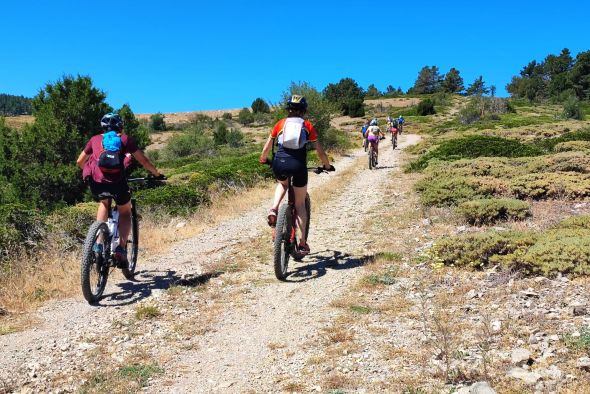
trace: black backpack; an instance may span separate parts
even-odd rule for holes
[[[103,134],[102,145],[102,150],[99,156],[98,163],[98,167],[103,173],[110,174],[116,174],[122,172],[124,169],[124,159],[121,147],[122,144],[120,136],[114,131],[110,131]]]

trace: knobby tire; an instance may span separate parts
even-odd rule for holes
[[[281,206],[277,215],[277,220],[275,229],[274,252],[274,269],[276,278],[280,280],[285,280],[288,272],[288,263],[290,254],[289,251],[290,246],[289,241],[292,225],[292,220],[295,218],[291,218],[290,205],[284,202]]]
[[[93,245],[95,244],[99,234],[102,233],[103,237],[103,248],[109,242],[108,238],[109,232],[107,224],[96,220],[89,228],[84,244],[83,251],[83,255],[81,265],[81,284],[83,296],[90,304],[94,304],[98,302],[102,295],[106,286],[109,270],[107,263],[104,259],[104,257],[108,251],[103,249],[103,261],[100,265],[93,250]],[[92,283],[91,275],[94,269],[98,276],[96,283]]]
[[[122,273],[126,279],[131,280],[134,278],[136,267],[138,255],[139,243],[139,226],[136,209],[135,203],[133,201],[132,205],[132,209],[131,232],[129,236],[127,247],[128,253],[128,259],[129,265],[128,269],[122,269]]]

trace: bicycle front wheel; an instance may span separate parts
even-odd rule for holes
[[[131,219],[131,228],[129,236],[127,245],[128,259],[129,265],[127,269],[122,269],[122,272],[125,278],[129,280],[133,279],[135,273],[138,256],[139,238],[139,226],[136,208],[134,199],[132,200]]]
[[[287,274],[289,258],[290,240],[291,232],[293,227],[292,222],[291,212],[289,204],[285,203],[280,208],[277,216],[277,220],[275,229],[274,250],[274,267],[275,275],[279,280],[283,280],[286,278]]]
[[[109,232],[107,224],[96,220],[90,227],[84,244],[81,265],[81,285],[84,298],[91,304],[98,302],[104,291],[107,282],[109,270],[107,259],[109,236]]]

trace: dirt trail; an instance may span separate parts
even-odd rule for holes
[[[314,252],[303,261],[291,267],[292,274],[286,283],[275,282],[261,289],[249,299],[249,304],[244,308],[227,310],[220,320],[216,331],[204,336],[200,344],[200,350],[179,356],[178,369],[186,371],[172,387],[175,392],[203,392],[224,391],[231,387],[232,392],[269,390],[277,386],[277,381],[300,375],[307,359],[306,348],[308,344],[321,341],[322,332],[336,312],[329,304],[343,293],[359,274],[359,269],[367,257],[369,242],[359,231],[363,224],[363,218],[376,207],[374,202],[381,196],[383,186],[394,171],[399,171],[398,164],[399,151],[393,152],[387,139],[382,145],[380,164],[377,170],[371,171],[364,167],[356,173],[351,182],[335,192],[330,202],[312,217],[313,225],[309,241]],[[410,135],[401,137],[401,149],[417,142],[418,136]],[[360,150],[351,155],[356,159],[365,162],[366,155]],[[149,392],[159,392],[160,388],[154,387]],[[319,180],[315,176],[312,185]],[[272,276],[271,271],[263,275]],[[273,348],[281,348],[279,353]]]
[[[49,303],[39,311],[40,326],[23,332],[0,336],[0,391],[14,389],[42,391],[57,387],[74,391],[81,383],[75,376],[92,372],[93,350],[98,349],[120,363],[136,346],[154,353],[163,360],[164,373],[148,384],[147,392],[241,392],[252,389],[266,391],[277,387],[278,382],[301,373],[306,361],[306,348],[319,341],[322,331],[337,312],[329,306],[360,273],[360,268],[371,251],[367,240],[360,236],[359,229],[391,175],[399,171],[398,160],[400,149],[418,142],[417,135],[402,135],[399,148],[393,153],[389,140],[383,141],[378,170],[366,170],[366,154],[360,149],[334,163],[339,172],[352,172],[349,182],[333,192],[328,202],[312,211],[312,228],[309,240],[313,253],[301,262],[290,266],[293,271],[286,284],[274,280],[269,254],[268,264],[252,268],[251,276],[258,279],[263,285],[249,287],[239,307],[223,307],[211,330],[200,336],[192,337],[187,350],[175,342],[172,333],[158,321],[146,323],[139,332],[132,333],[119,323],[133,318],[137,305],[165,298],[165,289],[181,277],[196,278],[217,262],[234,258],[232,254],[254,239],[268,236],[264,221],[267,203],[188,240],[179,242],[168,255],[141,262],[137,283],[124,281],[118,276],[111,278],[100,307],[89,306],[81,298]],[[312,194],[339,175],[310,176],[310,190]],[[174,305],[171,314],[181,316],[192,311]],[[218,282],[223,286],[223,275]]]

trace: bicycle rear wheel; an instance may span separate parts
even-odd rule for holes
[[[370,171],[373,167],[373,151],[371,147],[368,154],[369,167]]]
[[[277,217],[277,221],[275,229],[274,250],[274,266],[275,276],[280,280],[284,280],[287,275],[288,265],[290,254],[290,239],[292,228],[293,228],[292,223],[291,210],[289,204],[285,203],[280,208]]]
[[[104,291],[108,278],[109,268],[106,257],[108,253],[109,232],[107,224],[96,220],[89,228],[83,249],[83,253],[81,265],[81,285],[84,298],[91,304],[98,302]]]
[[[131,215],[131,228],[129,236],[127,245],[128,259],[129,265],[127,269],[123,268],[122,272],[125,278],[131,281],[134,277],[138,255],[139,239],[139,226],[135,202],[135,200],[132,200]]]

